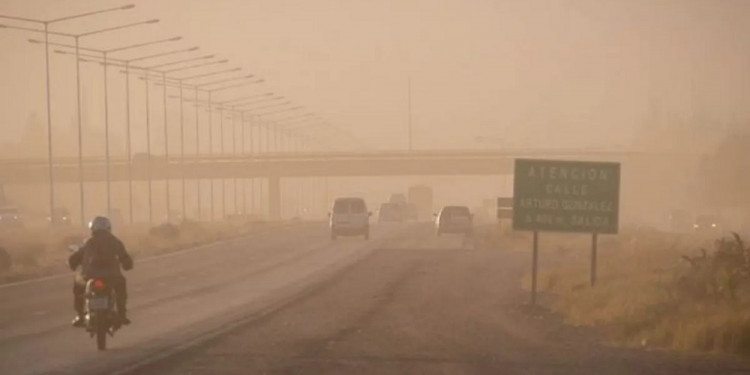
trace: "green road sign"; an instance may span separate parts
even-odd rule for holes
[[[516,159],[514,177],[513,226],[514,230],[552,231],[611,234],[617,233],[618,226],[620,172],[620,164],[607,162],[590,162],[526,159]]]

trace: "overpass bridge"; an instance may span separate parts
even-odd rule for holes
[[[136,154],[130,161],[124,157],[114,157],[110,159],[110,181],[188,180],[255,179],[267,179],[269,188],[268,194],[269,212],[272,217],[278,216],[281,198],[281,179],[300,177],[392,176],[463,175],[506,175],[512,173],[514,158],[548,158],[577,160],[618,161],[625,165],[672,155],[643,152],[595,150],[512,150],[490,151],[458,150],[426,150],[424,151],[331,152],[264,153],[221,155],[170,155],[169,159],[161,155]],[[104,158],[85,158],[81,167],[77,158],[61,158],[53,160],[53,175],[56,183],[99,182],[107,181],[106,164]],[[49,165],[47,160],[0,159],[0,180],[9,185],[26,184],[47,184],[49,180]]]
[[[376,152],[342,152],[268,153],[237,155],[186,155],[182,157],[172,154],[169,159],[161,155],[154,155],[149,159],[147,155],[137,155],[130,160],[123,157],[110,158],[110,181],[144,181],[150,179],[182,179],[274,178],[295,177],[391,176],[432,175],[491,175],[512,173],[513,160],[517,158],[545,158],[625,162],[629,160],[655,157],[660,154],[637,152],[590,151],[522,151],[518,150],[500,151],[458,151]],[[53,159],[53,174],[56,182],[79,182],[82,176],[84,182],[101,182],[106,180],[106,161],[102,158],[84,158],[82,170],[76,158]],[[0,180],[14,184],[49,183],[49,162],[44,159],[0,159]]]

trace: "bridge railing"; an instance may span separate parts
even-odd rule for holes
[[[185,162],[194,163],[239,162],[251,160],[264,161],[343,160],[374,159],[440,159],[444,158],[461,159],[503,157],[587,157],[598,156],[611,158],[617,156],[654,155],[667,155],[667,153],[661,153],[637,151],[607,151],[555,150],[519,150],[486,151],[466,150],[434,150],[412,151],[381,151],[353,152],[349,151],[333,152],[266,152],[258,153],[201,155],[189,154],[182,157],[178,155],[169,155],[170,164]],[[11,167],[15,166],[19,167],[33,165],[48,165],[48,160],[41,158],[6,158],[0,160],[0,165]],[[54,158],[53,163],[58,166],[74,166],[79,164],[78,158]],[[106,162],[103,157],[86,157],[82,159],[87,166],[98,165],[104,166]],[[133,165],[149,164],[149,158],[142,154],[136,154],[130,160]],[[150,164],[163,164],[166,160],[164,155],[152,154]],[[110,158],[111,164],[127,164],[128,160],[125,156],[115,156]]]

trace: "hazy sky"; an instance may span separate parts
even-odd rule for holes
[[[73,33],[157,17],[161,23],[84,39],[81,45],[108,48],[179,35],[185,38],[176,44],[115,55],[127,58],[180,47],[201,46],[195,56],[211,52],[267,80],[266,84],[244,92],[275,91],[379,148],[405,148],[407,121],[407,82],[411,79],[415,148],[472,148],[477,136],[494,137],[506,145],[548,147],[629,145],[634,129],[643,126],[654,103],[664,113],[683,118],[750,120],[750,1],[733,0],[563,0],[557,1],[491,0],[133,0],[136,9],[53,25],[51,29]],[[0,28],[0,103],[1,139],[18,137],[32,110],[44,114],[43,48],[26,42],[31,34]],[[0,0],[0,13],[45,19],[121,5],[129,1],[75,0]],[[52,54],[54,127],[67,129],[74,113],[74,68],[71,57]],[[101,122],[101,67],[82,64],[88,127]],[[123,134],[123,78],[112,68],[111,79],[113,133]],[[142,83],[135,83],[134,122],[142,120]],[[153,115],[159,117],[161,102],[156,96]],[[240,95],[240,91],[223,93],[220,100]]]

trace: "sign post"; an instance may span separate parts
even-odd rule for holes
[[[513,218],[513,230],[534,231],[534,249],[532,269],[532,305],[536,300],[536,284],[538,253],[538,231],[553,231],[573,233],[592,233],[591,266],[590,282],[593,287],[596,280],[597,246],[598,234],[616,234],[618,230],[619,209],[620,163],[525,159],[516,159],[514,175]]]
[[[590,276],[590,284],[593,288],[596,282],[597,272],[597,253],[598,235],[595,231],[592,235],[591,259]]]
[[[500,226],[502,233],[508,232],[508,221],[513,219],[513,197],[498,197],[496,205],[496,216]]]
[[[533,241],[532,264],[532,274],[531,297],[531,304],[536,305],[537,280],[538,262],[538,231],[533,231]]]

